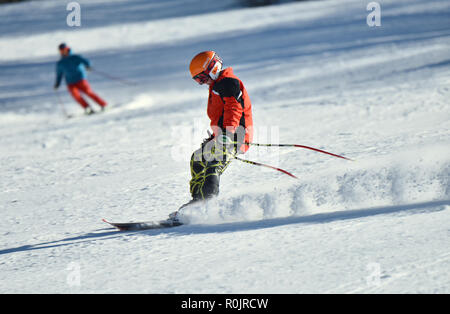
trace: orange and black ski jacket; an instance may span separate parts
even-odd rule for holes
[[[243,137],[239,141],[251,142],[253,137],[253,130],[252,111],[250,99],[244,86],[241,80],[235,76],[231,67],[222,71],[217,80],[210,86],[207,111],[208,116],[211,121],[211,128],[216,136],[218,132],[218,127],[225,135],[225,132],[239,133],[239,137]],[[250,146],[243,144],[240,148],[241,152],[246,152]]]

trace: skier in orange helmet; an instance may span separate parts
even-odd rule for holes
[[[199,201],[208,199],[219,194],[219,181],[220,177],[233,158],[238,154],[243,154],[250,148],[246,143],[252,142],[253,131],[252,108],[249,96],[242,82],[233,72],[231,67],[222,69],[223,61],[215,51],[205,51],[196,55],[192,60],[189,67],[191,77],[200,85],[207,84],[209,88],[209,94],[207,106],[207,114],[210,120],[210,125],[213,132],[210,137],[204,140],[200,148],[192,154],[190,162],[191,169],[190,192],[193,200],[183,206]]]

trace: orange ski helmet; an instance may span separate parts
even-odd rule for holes
[[[215,81],[218,77],[222,68],[222,59],[213,51],[205,51],[196,55],[192,60],[189,67],[192,78],[200,84],[204,83],[210,78]]]

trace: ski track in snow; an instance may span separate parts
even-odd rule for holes
[[[109,3],[102,0],[83,3],[92,10],[78,32],[56,23],[54,16],[60,10],[58,1],[46,0],[37,9],[34,2],[0,6],[0,27],[10,35],[0,35],[0,205],[4,217],[0,223],[0,292],[91,293],[143,292],[148,293],[448,293],[450,285],[449,217],[450,203],[450,59],[450,4],[443,0],[382,0],[382,27],[370,28],[366,25],[366,7],[356,0],[295,2],[242,10],[231,1],[201,6],[198,0],[189,0],[190,7],[200,6],[196,15],[183,1],[134,1]],[[354,163],[302,149],[254,147],[243,157],[280,167],[298,175],[299,181],[271,170],[233,161],[221,179],[221,192],[217,200],[185,210],[181,218],[188,224],[172,229],[119,233],[100,221],[102,217],[114,221],[161,220],[188,200],[189,158],[207,133],[206,88],[196,86],[187,74],[187,65],[194,54],[205,49],[215,49],[244,82],[252,100],[255,126],[255,142],[296,143],[315,147],[353,158]],[[58,92],[67,111],[76,117],[65,120],[53,91],[55,47],[63,40],[92,60],[95,68],[138,82],[135,86],[122,85],[92,72],[89,78],[94,89],[111,103],[108,112],[85,117],[61,87]],[[111,18],[119,8],[125,9],[121,23]],[[23,42],[38,48],[24,56]],[[26,22],[24,13],[32,9],[37,12]],[[78,269],[79,283],[72,278]],[[209,22],[216,27],[204,29]]]

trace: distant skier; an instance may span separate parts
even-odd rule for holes
[[[58,46],[61,58],[57,63],[56,70],[56,81],[54,87],[55,91],[59,86],[64,75],[68,89],[73,98],[84,108],[86,114],[92,114],[94,111],[82,96],[80,92],[82,92],[94,100],[100,106],[102,111],[106,108],[107,103],[92,90],[87,80],[86,69],[90,71],[90,61],[79,55],[72,54],[71,49],[64,42]]]
[[[222,70],[222,59],[213,51],[207,51],[197,54],[192,60],[189,67],[192,78],[200,85],[209,84],[209,95],[207,107],[207,114],[210,120],[210,125],[213,132],[210,137],[204,140],[200,148],[192,154],[190,162],[191,173],[190,188],[192,200],[186,204],[182,208],[195,202],[208,199],[219,194],[219,181],[220,177],[233,158],[238,154],[247,152],[249,146],[244,143],[252,142],[253,131],[252,110],[249,96],[241,80],[235,76],[231,67]]]

